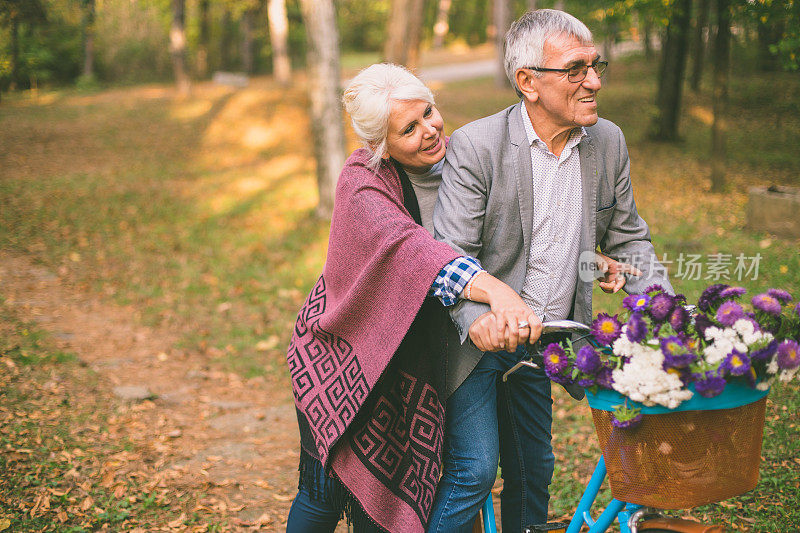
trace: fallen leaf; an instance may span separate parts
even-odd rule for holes
[[[186,515],[185,513],[181,513],[181,515],[177,518],[171,521],[166,524],[171,528],[177,528],[181,527],[186,519]]]
[[[86,511],[92,507],[94,503],[92,498],[90,497],[92,496],[87,496],[83,501],[80,506],[80,507],[82,511]]]

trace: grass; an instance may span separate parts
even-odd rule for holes
[[[176,99],[170,88],[154,85],[90,93],[41,93],[36,100],[4,100],[0,114],[0,248],[28,254],[67,280],[119,303],[132,304],[146,323],[167,325],[181,332],[181,348],[205,353],[210,363],[250,376],[262,374],[285,387],[284,353],[296,311],[321,270],[326,251],[327,223],[313,218],[316,195],[310,130],[302,84],[286,90],[265,79],[256,79],[248,88],[239,91],[199,84],[188,99]],[[692,301],[713,278],[687,279],[676,274],[680,255],[700,254],[706,269],[710,254],[760,256],[758,275],[729,280],[754,292],[774,285],[800,295],[800,242],[748,231],[744,226],[747,187],[768,184],[800,185],[800,164],[792,144],[800,132],[800,81],[793,75],[751,73],[733,78],[730,108],[735,111],[735,128],[729,132],[729,192],[711,195],[708,163],[710,96],[686,92],[681,143],[661,144],[646,140],[655,88],[655,66],[638,59],[615,62],[600,97],[601,115],[619,124],[627,136],[638,208],[649,224],[659,256],[666,253],[675,287]],[[771,531],[800,528],[800,512],[784,502],[797,501],[797,386],[786,386],[772,394],[760,487],[749,495],[699,512],[744,530]],[[587,409],[557,397],[554,443],[559,463],[552,489],[555,515],[568,514],[591,471],[597,453]],[[517,100],[511,91],[495,89],[491,80],[481,79],[443,85],[435,89],[449,131],[478,117],[493,113]],[[8,352],[20,368],[71,367],[73,358],[50,347],[21,344]],[[595,311],[616,309],[621,298],[597,293]],[[354,56],[343,63],[354,69],[370,58]],[[103,508],[111,514],[124,512],[110,500]],[[44,455],[24,465],[34,469],[48,460]],[[19,439],[34,439],[28,428]],[[29,401],[20,395],[13,405]]]

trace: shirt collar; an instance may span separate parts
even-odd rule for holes
[[[535,131],[523,100],[521,102],[520,109],[528,141],[532,147],[538,140],[546,150],[546,144],[540,138]],[[579,143],[582,138],[587,134],[585,127],[580,127],[572,130],[569,138],[565,146],[565,150],[570,150]]]

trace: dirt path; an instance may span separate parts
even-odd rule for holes
[[[23,319],[34,321],[51,334],[61,349],[74,353],[99,379],[98,394],[106,395],[111,419],[132,420],[119,430],[142,452],[130,454],[124,468],[137,469],[187,493],[195,491],[204,495],[204,505],[219,519],[228,519],[238,530],[285,531],[285,519],[296,487],[297,433],[294,409],[288,384],[271,384],[263,378],[246,379],[208,367],[203,355],[174,349],[177,333],[139,325],[134,309],[118,306],[89,295],[67,284],[47,269],[34,264],[28,257],[0,251],[0,293]]]

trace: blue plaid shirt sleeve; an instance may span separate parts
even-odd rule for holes
[[[448,307],[456,304],[461,294],[472,277],[477,273],[484,270],[478,260],[470,256],[463,256],[455,259],[443,267],[437,276],[431,287],[429,294],[438,298],[444,306]]]

